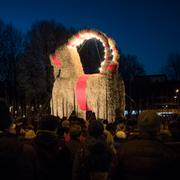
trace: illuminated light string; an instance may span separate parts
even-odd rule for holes
[[[67,44],[68,47],[71,48],[77,48],[78,46],[83,44],[83,42],[91,39],[94,38],[100,41],[102,44],[104,48],[104,59],[101,64],[101,66],[99,69],[100,73],[102,73],[106,72],[106,70],[114,71],[117,69],[118,65],[119,55],[118,50],[117,50],[115,41],[108,37],[104,33],[95,31],[93,30],[89,30],[83,30],[79,32],[70,38]],[[111,65],[110,66],[110,67],[107,66]]]
[[[114,63],[118,63],[118,61],[120,57],[120,56],[118,52],[118,48],[117,50],[116,44],[114,40],[110,38],[108,38],[109,46],[110,44],[110,49],[112,50],[112,54],[113,58],[112,60]]]
[[[68,43],[66,44],[68,48],[76,48],[80,45],[81,45],[88,40],[94,38],[100,41],[102,44],[104,48],[104,59],[101,63],[100,72],[101,74],[105,74],[108,72],[115,72],[117,71],[119,56],[118,51],[116,47],[115,41],[105,35],[104,33],[95,31],[93,30],[83,30],[74,35],[73,37],[69,39]],[[86,88],[89,75],[83,74],[84,75],[80,76],[76,83],[76,91],[77,101],[78,105],[81,110],[92,110],[91,107],[88,106],[86,97]],[[56,54],[53,54],[49,56],[52,61],[52,63],[58,67],[58,69],[60,69],[62,65],[61,62],[61,60],[57,58]]]

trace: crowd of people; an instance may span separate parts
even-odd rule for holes
[[[178,165],[180,158],[180,139],[177,131],[174,133],[173,125],[166,122],[153,110],[145,110],[138,116],[137,121],[130,121],[119,119],[117,121],[109,123],[107,120],[97,119],[93,116],[87,120],[77,117],[73,113],[68,119],[65,117],[61,119],[58,117],[48,114],[42,114],[38,120],[34,121],[25,117],[13,119],[8,105],[2,100],[0,100],[0,178],[5,180],[14,179],[39,180],[116,180],[120,179],[125,180],[146,180],[155,178],[172,179],[176,179],[180,176],[178,170]]]

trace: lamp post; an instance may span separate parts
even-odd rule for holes
[[[176,101],[178,108],[179,106],[179,92],[180,90],[178,88],[175,90],[175,94],[174,98]]]

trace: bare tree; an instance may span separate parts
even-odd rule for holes
[[[128,55],[124,56],[126,55],[121,55],[120,60],[119,70],[122,75],[123,78],[125,82],[129,82],[129,81],[134,79],[135,76],[144,75],[145,73],[145,71],[143,65],[139,63],[138,58],[137,60],[137,56],[128,54]]]
[[[5,73],[6,71],[5,72],[4,57],[3,58],[4,55],[4,51],[3,53],[4,45],[3,38],[3,34],[5,26],[4,22],[0,20],[0,81],[4,81],[6,77]]]
[[[53,53],[57,47],[66,42],[70,35],[70,31],[66,29],[63,25],[56,23],[52,21],[41,21],[33,24],[30,31],[27,34],[26,46],[24,55],[18,65],[19,72],[18,77],[18,82],[19,91],[21,92],[21,96],[23,100],[30,104],[43,104],[49,101],[51,94],[52,87],[53,81],[53,74],[52,69],[49,58],[49,54]]]
[[[5,85],[4,90],[6,93],[6,97],[9,102],[10,103],[15,105],[17,100],[16,81],[16,63],[20,57],[23,51],[23,34],[13,26],[10,24],[4,24],[1,20],[0,25],[0,77],[1,81],[3,81],[6,86]]]
[[[180,80],[180,54],[176,52],[177,53],[173,53],[169,54],[168,58],[167,59],[166,64],[162,66],[162,72],[167,75],[168,78],[172,80]]]

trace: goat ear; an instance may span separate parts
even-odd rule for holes
[[[54,67],[55,66],[60,69],[62,65],[61,64],[60,60],[57,58],[56,54],[51,54],[49,57],[51,61],[51,63]]]

